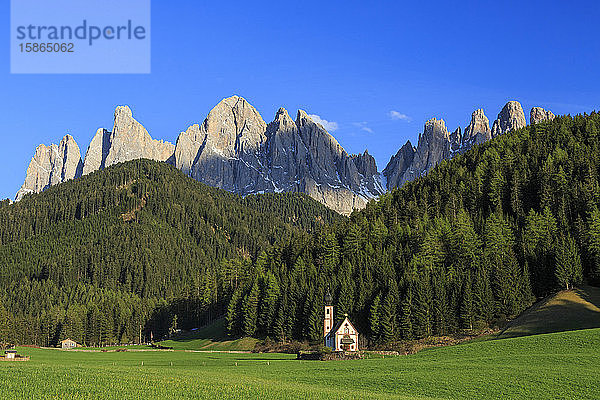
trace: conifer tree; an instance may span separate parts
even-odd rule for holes
[[[379,320],[380,330],[380,335],[381,339],[385,342],[389,342],[395,337],[396,331],[396,319],[395,306],[393,296],[388,293],[385,297],[381,307],[381,311]]]
[[[381,299],[380,294],[377,294],[373,300],[370,308],[369,321],[370,328],[371,334],[371,338],[375,340],[378,339],[380,332],[380,315]]]
[[[580,257],[576,242],[572,236],[568,235],[559,242],[559,247],[556,256],[556,263],[555,276],[558,283],[567,290],[571,289],[575,285],[581,283],[583,276],[581,257]]]
[[[590,256],[590,275],[595,282],[600,282],[600,212],[597,207],[594,207],[590,213],[588,220],[587,239],[587,250]]]
[[[412,321],[412,311],[413,307],[412,298],[412,290],[410,286],[406,290],[401,306],[402,313],[400,321],[400,327],[402,338],[406,340],[410,340],[414,338],[413,326]]]
[[[463,286],[461,303],[460,312],[460,316],[463,328],[473,330],[473,321],[474,311],[473,298],[471,277],[471,273],[467,272],[466,278],[464,281]]]
[[[259,296],[259,292],[258,279],[255,279],[251,287],[249,292],[244,301],[243,310],[243,327],[242,331],[245,336],[252,336],[256,332],[257,326],[257,319]]]
[[[261,297],[260,310],[258,318],[258,330],[264,335],[268,335],[273,325],[276,311],[277,302],[280,295],[279,286],[275,277],[272,272],[268,271],[265,276],[263,285],[264,287],[263,292]]]

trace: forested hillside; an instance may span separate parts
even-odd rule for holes
[[[463,328],[482,327],[517,314],[545,294],[583,282],[599,283],[600,278],[600,147],[600,115],[593,113],[585,116],[561,117],[502,135],[438,166],[427,175],[369,204],[364,211],[353,213],[348,221],[320,232],[307,241],[299,241],[272,248],[256,259],[245,281],[234,293],[226,314],[230,334],[320,340],[322,335],[322,308],[324,295],[329,288],[335,300],[337,318],[348,312],[360,330],[373,344],[450,333]]]
[[[242,197],[198,183],[167,164],[138,159],[50,188],[41,194],[25,196],[19,203],[0,202],[0,341],[49,345],[68,337],[87,344],[130,342],[164,334],[173,324],[175,306],[179,315],[179,323],[186,326],[200,326],[223,313],[224,304],[240,281],[246,281],[247,265],[261,251],[274,245],[303,238],[323,225],[341,221],[342,217],[303,194],[276,194]]]
[[[128,162],[51,188],[38,195],[26,196],[21,202],[0,204],[0,341],[52,344],[67,336],[89,345],[159,338],[178,327],[190,330],[225,314],[230,335],[321,341],[323,300],[327,289],[334,295],[337,318],[347,312],[370,344],[449,333],[465,328],[482,327],[518,314],[542,295],[586,281],[596,285],[600,280],[600,114],[560,118],[504,134],[436,167],[429,174],[370,203],[366,209],[343,218],[303,195],[257,195],[244,198],[197,183],[167,165],[148,161]]]

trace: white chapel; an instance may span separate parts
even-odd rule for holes
[[[353,352],[359,350],[358,345],[358,339],[359,333],[350,321],[346,313],[344,319],[334,324],[334,317],[332,301],[332,297],[328,291],[325,297],[324,324],[324,345],[335,351],[349,351]]]

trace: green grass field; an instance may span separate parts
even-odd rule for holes
[[[560,398],[597,399],[600,395],[600,329],[585,330],[467,343],[455,346],[428,349],[411,356],[372,358],[364,360],[328,362],[295,360],[293,355],[205,353],[178,351],[156,351],[112,353],[67,351],[20,348],[19,352],[31,356],[31,361],[20,363],[0,362],[0,397],[14,399],[86,399],[90,398],[125,399],[153,398],[240,399],[253,398],[270,399],[301,398],[306,399],[415,398],[460,398],[464,399],[515,398],[556,399]]]
[[[600,328],[600,288],[584,285],[573,290],[565,291],[549,296],[543,300],[536,303],[508,325],[506,329],[501,333],[500,337],[512,337],[545,333],[559,332],[583,329]]]
[[[183,333],[170,340],[163,341],[158,344],[168,347],[171,347],[176,350],[235,351],[249,351],[253,350],[258,340],[254,338],[248,337],[237,339],[232,339],[226,336],[225,331],[225,321],[223,317],[210,325],[193,332]]]

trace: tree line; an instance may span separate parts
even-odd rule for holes
[[[567,116],[505,134],[451,160],[444,161],[427,175],[370,203],[365,210],[353,213],[349,220],[325,228],[308,239],[279,245],[263,253],[248,267],[247,280],[234,291],[227,310],[227,326],[231,335],[248,335],[278,339],[321,340],[324,294],[329,290],[334,295],[336,320],[348,313],[362,333],[375,345],[490,326],[515,316],[531,305],[535,299],[585,282],[596,284],[600,281],[600,182],[600,115],[594,113],[574,117]]]
[[[486,327],[513,317],[545,295],[585,282],[596,284],[600,281],[600,148],[600,115],[566,116],[504,134],[438,166],[426,175],[369,203],[365,209],[344,218],[302,194],[273,194],[242,197],[197,183],[166,164],[142,160],[121,164],[51,188],[38,195],[29,195],[16,204],[0,203],[0,341],[53,345],[68,336],[92,345],[165,338],[173,328],[192,329],[225,317],[228,333],[284,340],[321,341],[324,297],[327,290],[334,296],[336,320],[347,313],[372,345]]]
[[[176,312],[184,326],[201,326],[222,315],[230,292],[229,285],[235,285],[242,271],[241,265],[256,257],[261,250],[296,237],[302,237],[322,226],[343,219],[339,215],[303,194],[276,194],[243,197],[198,183],[167,164],[142,159],[122,164],[47,189],[43,193],[26,196],[14,205],[7,201],[0,203],[0,333],[0,341],[49,345],[69,337],[87,344],[101,344],[144,341],[164,336]]]

